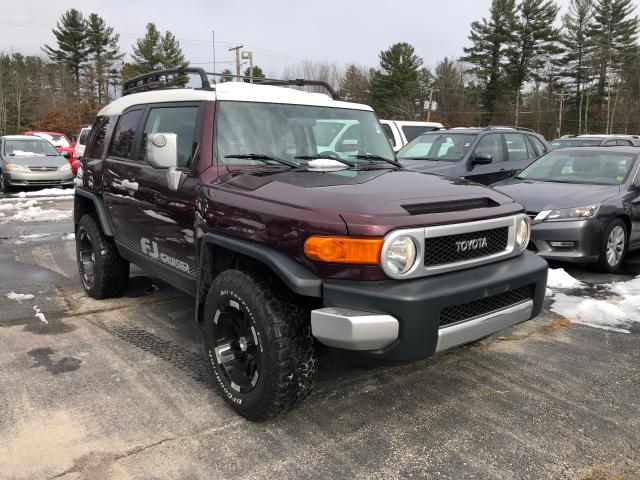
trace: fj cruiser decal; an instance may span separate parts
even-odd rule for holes
[[[144,237],[142,237],[140,241],[141,245],[141,249],[144,254],[154,259],[158,259],[163,263],[186,273],[189,274],[189,265],[185,262],[160,252],[156,241],[152,241]]]

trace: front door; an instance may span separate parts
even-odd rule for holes
[[[491,155],[492,159],[491,163],[483,165],[469,163],[467,167],[467,171],[464,177],[473,181],[487,185],[494,183],[509,176],[508,172],[509,167],[505,162],[506,157],[503,142],[502,135],[498,133],[487,135],[480,139],[476,146],[471,158],[477,153],[487,153]]]
[[[104,165],[105,200],[116,229],[116,238],[122,245],[138,254],[142,254],[160,266],[175,273],[192,277],[196,277],[196,266],[194,236],[194,225],[196,186],[196,179],[191,170],[192,157],[195,150],[195,129],[200,108],[198,104],[170,104],[152,105],[144,109],[127,111],[121,117],[115,132],[112,147]],[[154,133],[176,133],[178,142],[178,168],[184,171],[183,180],[176,192],[168,188],[167,169],[156,169],[149,164],[146,154],[146,144],[148,136]]]

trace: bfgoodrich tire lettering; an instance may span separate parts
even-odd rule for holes
[[[118,297],[122,296],[126,289],[129,277],[130,263],[121,257],[112,239],[104,235],[94,217],[87,214],[80,219],[76,232],[76,252],[81,282],[88,295],[93,298],[100,299]]]
[[[238,413],[253,421],[268,419],[288,410],[306,398],[311,393],[316,373],[316,365],[308,311],[302,304],[279,280],[260,270],[230,270],[220,273],[211,286],[206,301],[204,315],[204,329],[205,345],[216,383],[223,397]],[[243,369],[244,375],[238,375],[238,369]]]

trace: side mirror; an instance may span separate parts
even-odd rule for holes
[[[168,188],[173,191],[177,191],[183,176],[183,172],[177,169],[178,164],[177,141],[177,135],[174,133],[157,133],[149,136],[147,140],[146,147],[147,158],[151,166],[160,169],[168,169],[167,176]]]
[[[155,168],[162,169],[176,167],[178,163],[177,144],[177,135],[173,133],[156,133],[149,136],[146,143],[146,152],[149,163]]]
[[[486,152],[476,152],[470,160],[470,163],[474,165],[483,165],[490,164],[492,161],[492,155]]]

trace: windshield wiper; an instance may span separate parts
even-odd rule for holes
[[[311,160],[324,159],[334,160],[343,163],[348,166],[353,167],[357,165],[353,162],[346,160],[342,159],[338,159],[325,155],[319,154],[317,155],[305,155],[295,156],[294,158],[302,160],[307,160],[307,161]]]
[[[353,158],[368,160],[373,162],[374,161],[383,161],[393,165],[400,168],[404,168],[404,166],[398,162],[378,155],[370,154],[359,154],[361,155],[350,156]]]
[[[248,153],[246,154],[237,154],[225,155],[224,159],[225,158],[245,159],[263,161],[266,163],[269,161],[274,161],[291,167],[296,168],[300,166],[298,163],[283,159],[278,158],[263,154]]]

